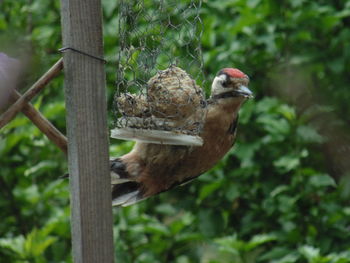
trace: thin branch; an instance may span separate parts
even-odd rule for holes
[[[29,103],[25,103],[23,107],[22,111],[48,138],[50,140],[55,144],[66,154],[67,154],[67,138],[48,120],[38,111]],[[14,102],[21,98],[21,94],[15,90],[11,96],[11,100]]]
[[[62,70],[63,66],[63,59],[61,58],[28,90],[1,116],[0,117],[0,129],[6,125],[8,123],[15,117],[17,113],[21,111],[26,104],[28,102],[36,95]]]

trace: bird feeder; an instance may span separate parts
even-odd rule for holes
[[[206,112],[206,106],[205,97],[202,90],[190,76],[185,71],[178,67],[174,66],[168,68],[160,71],[148,81],[144,91],[137,93],[123,93],[115,98],[119,115],[116,128],[111,131],[111,137],[119,139],[142,141],[142,142],[163,144],[200,146],[203,142],[200,136]]]

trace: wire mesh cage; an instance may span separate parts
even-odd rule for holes
[[[202,140],[200,136],[204,122],[206,111],[206,103],[204,93],[196,81],[203,82],[202,72],[203,65],[200,42],[202,31],[202,24],[200,14],[201,1],[176,1],[172,0],[164,1],[148,0],[150,1],[119,1],[119,44],[116,89],[114,108],[116,118],[115,127],[111,132],[111,136],[118,139],[135,140],[153,143],[180,145],[202,145]]]

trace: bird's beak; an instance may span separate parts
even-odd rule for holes
[[[247,88],[246,86],[242,85],[235,91],[238,93],[238,94],[244,97],[248,98],[252,98],[254,97],[252,91]]]

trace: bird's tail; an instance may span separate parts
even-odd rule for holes
[[[126,168],[126,166],[120,158],[118,158],[110,161],[111,169],[112,198],[112,206],[128,206],[136,203],[145,199],[142,193],[142,187],[141,183],[137,182],[129,173]]]
[[[126,168],[126,166],[120,158],[110,160],[110,170],[112,190],[112,206],[128,206],[134,204],[147,198],[143,196],[142,190],[142,184],[138,182],[130,176]],[[69,178],[69,173],[66,174],[59,177],[61,179],[65,179]]]

